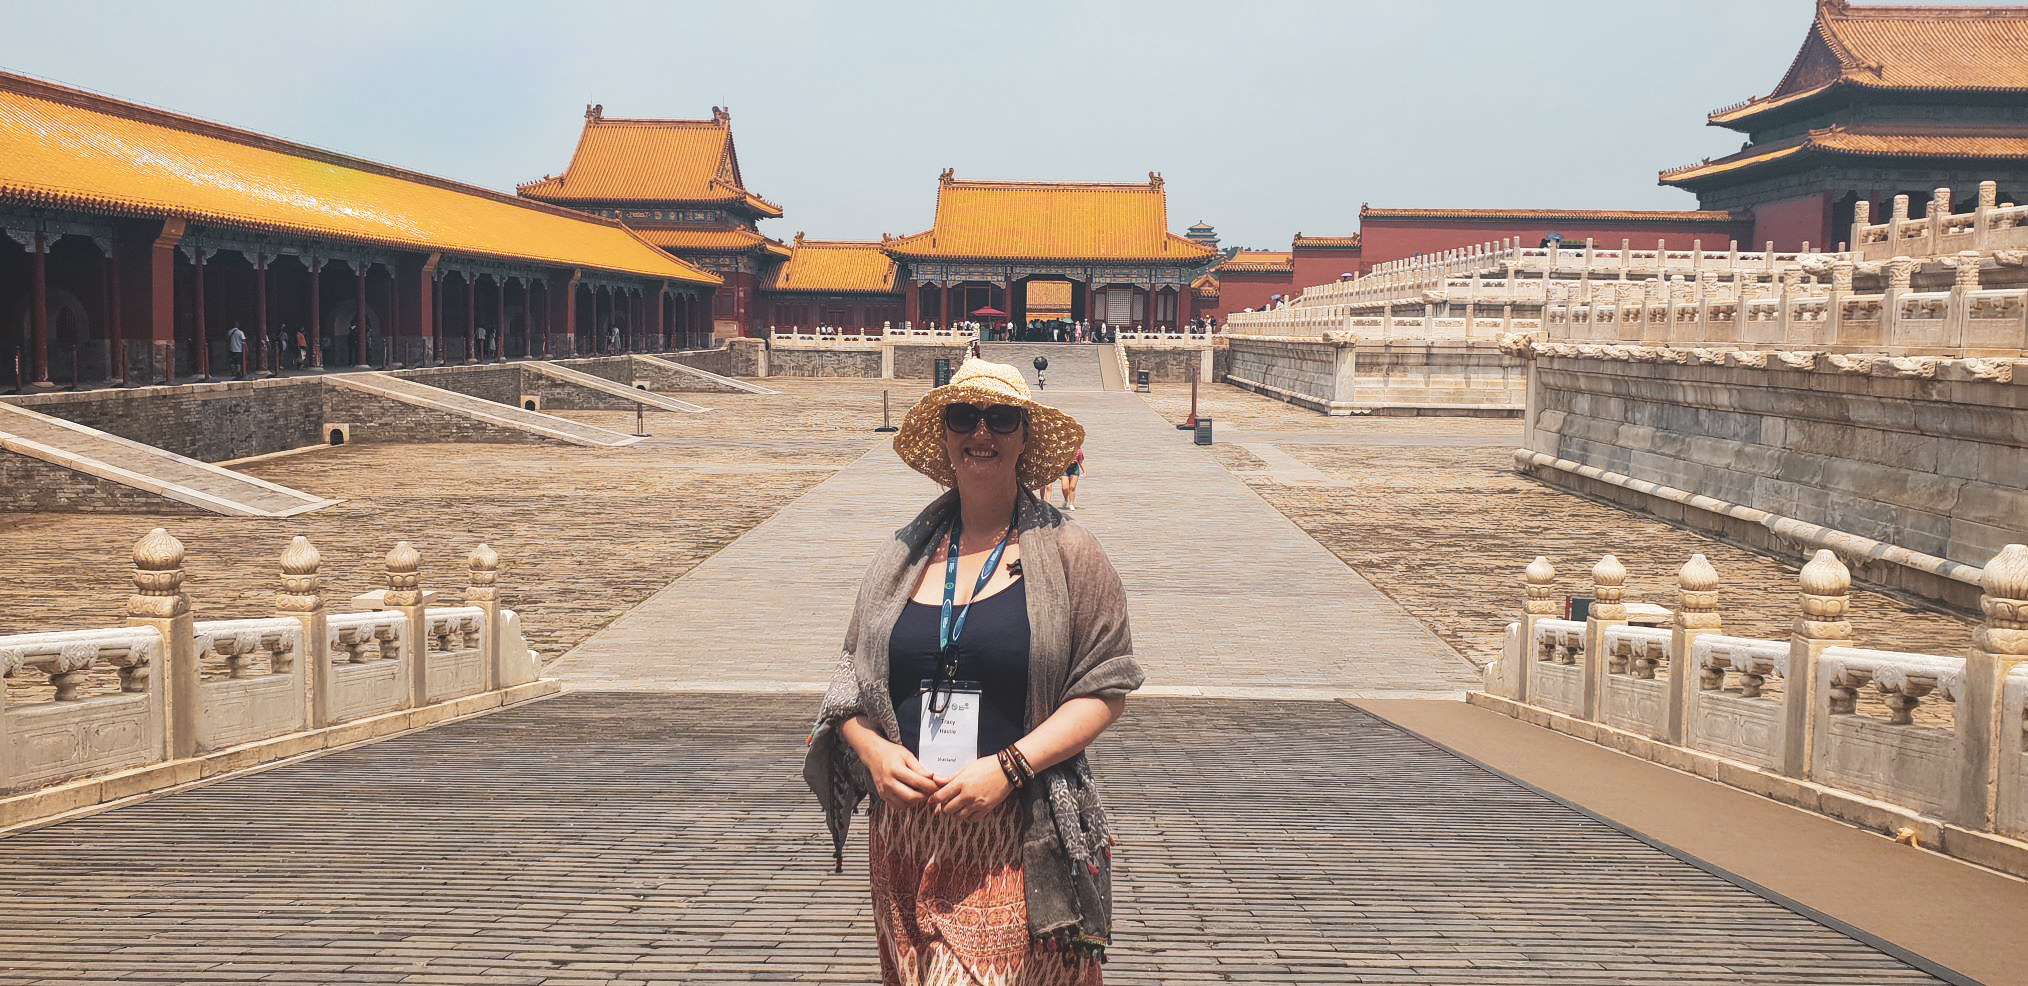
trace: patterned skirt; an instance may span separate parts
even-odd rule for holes
[[[889,986],[1101,986],[1101,965],[1087,958],[1066,962],[1067,953],[1040,948],[1029,939],[1021,858],[1020,798],[1012,796],[982,819],[967,822],[934,815],[927,810],[896,810],[876,800],[869,809],[870,876],[883,982]]]

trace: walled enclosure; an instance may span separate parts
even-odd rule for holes
[[[1641,362],[1603,358],[1536,356],[1534,413],[1522,469],[1545,483],[1639,509],[1757,550],[1793,558],[1802,547],[1828,546],[1838,551],[1865,581],[1969,613],[1977,606],[1976,569],[2009,542],[2028,542],[2028,363],[2013,363],[2011,373],[1973,372],[1964,361],[1930,361],[1927,376],[1849,372],[1813,361],[1807,366]]]

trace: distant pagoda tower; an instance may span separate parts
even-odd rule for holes
[[[1185,237],[1214,250],[1218,250],[1219,238],[1213,226],[1201,220],[1187,229]]]

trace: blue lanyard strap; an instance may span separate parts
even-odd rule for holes
[[[940,631],[940,648],[946,654],[951,654],[954,645],[961,635],[971,606],[989,582],[1015,530],[1018,511],[1017,505],[1016,518],[1011,520],[1006,532],[983,566],[971,597],[953,620],[961,535],[961,515],[953,517],[941,608]]]

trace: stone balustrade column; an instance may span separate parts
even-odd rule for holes
[[[1850,237],[1847,246],[1855,255],[1861,251],[1865,240],[1865,227],[1871,225],[1871,204],[1867,201],[1855,202],[1853,223],[1850,229]]]
[[[1516,700],[1527,704],[1531,698],[1532,666],[1536,658],[1536,625],[1541,619],[1557,617],[1561,611],[1555,599],[1556,569],[1546,556],[1538,556],[1524,569],[1525,598],[1519,628],[1518,661],[1509,671],[1509,683]]]
[[[2028,662],[2028,545],[2009,544],[1985,566],[1981,581],[1984,622],[1974,636],[1974,647],[1969,651],[1955,711],[1957,733],[1964,741],[1957,803],[1951,821],[1969,830],[1991,830],[1999,806],[1998,767],[2002,743],[2018,749],[2023,737],[2018,731],[2007,729],[2002,703],[2004,683],[2016,667]]]
[[[419,587],[420,553],[403,539],[385,557],[386,588],[382,603],[384,609],[401,613],[404,618],[404,637],[398,650],[408,694],[406,708],[420,707],[428,702],[429,644],[426,610]]]
[[[149,673],[149,701],[163,732],[161,752],[164,759],[183,759],[196,753],[200,675],[195,643],[194,620],[188,597],[183,590],[185,547],[162,528],[156,528],[138,542],[133,550],[135,591],[128,601],[126,626],[154,628],[162,637],[162,646]]]
[[[309,714],[306,719],[314,728],[332,725],[334,717],[331,708],[335,682],[328,649],[327,613],[320,590],[320,554],[306,538],[295,536],[280,557],[280,588],[275,601],[275,616],[296,620],[301,627],[302,638],[297,657],[298,666],[304,669]]]
[[[1945,346],[1964,347],[1969,336],[1971,305],[1970,294],[1981,289],[1981,253],[1976,250],[1958,252],[1950,262],[1954,270],[1954,280],[1946,310],[1946,331]]]
[[[1836,260],[1831,265],[1831,283],[1825,316],[1827,324],[1823,341],[1827,346],[1845,345],[1843,303],[1852,293],[1856,265],[1851,260]]]
[[[1877,343],[1889,346],[1900,345],[1901,295],[1911,290],[1912,276],[1921,262],[1906,256],[1897,256],[1884,263],[1887,281],[1883,296],[1880,323],[1881,336]],[[1890,236],[1896,227],[1890,224]]]
[[[1593,582],[1593,599],[1586,624],[1584,650],[1584,679],[1582,717],[1594,721],[1599,719],[1606,678],[1610,669],[1610,656],[1606,652],[1604,640],[1607,629],[1627,624],[1623,597],[1627,571],[1614,555],[1606,554],[1591,570]]]
[[[1940,187],[1933,190],[1926,214],[1928,243],[1924,252],[1932,254],[1940,252],[1941,238],[1947,228],[1946,220],[1951,208],[1951,190],[1946,187]]]
[[[1847,620],[1851,580],[1849,571],[1831,550],[1819,549],[1799,575],[1801,611],[1793,626],[1782,697],[1784,730],[1776,769],[1785,776],[1804,779],[1810,774],[1818,724],[1828,717],[1819,713],[1816,680],[1818,660],[1827,648],[1853,645],[1851,624]]]
[[[1989,180],[1980,182],[1974,216],[1974,235],[1973,248],[1982,250],[1987,248],[1987,237],[1990,221],[1990,211],[1997,206],[1997,183]]]
[[[505,677],[502,659],[505,649],[501,646],[502,624],[497,582],[499,555],[485,543],[471,551],[468,561],[469,583],[464,596],[465,605],[480,608],[485,611],[486,631],[483,638],[486,690],[491,691],[502,688]]]
[[[1718,608],[1720,578],[1705,556],[1700,553],[1693,555],[1678,572],[1679,588],[1678,606],[1671,623],[1671,661],[1670,701],[1665,739],[1673,745],[1688,746],[1690,723],[1698,691],[1706,686],[1703,669],[1692,662],[1691,653],[1698,636],[1722,631],[1722,621]]]

